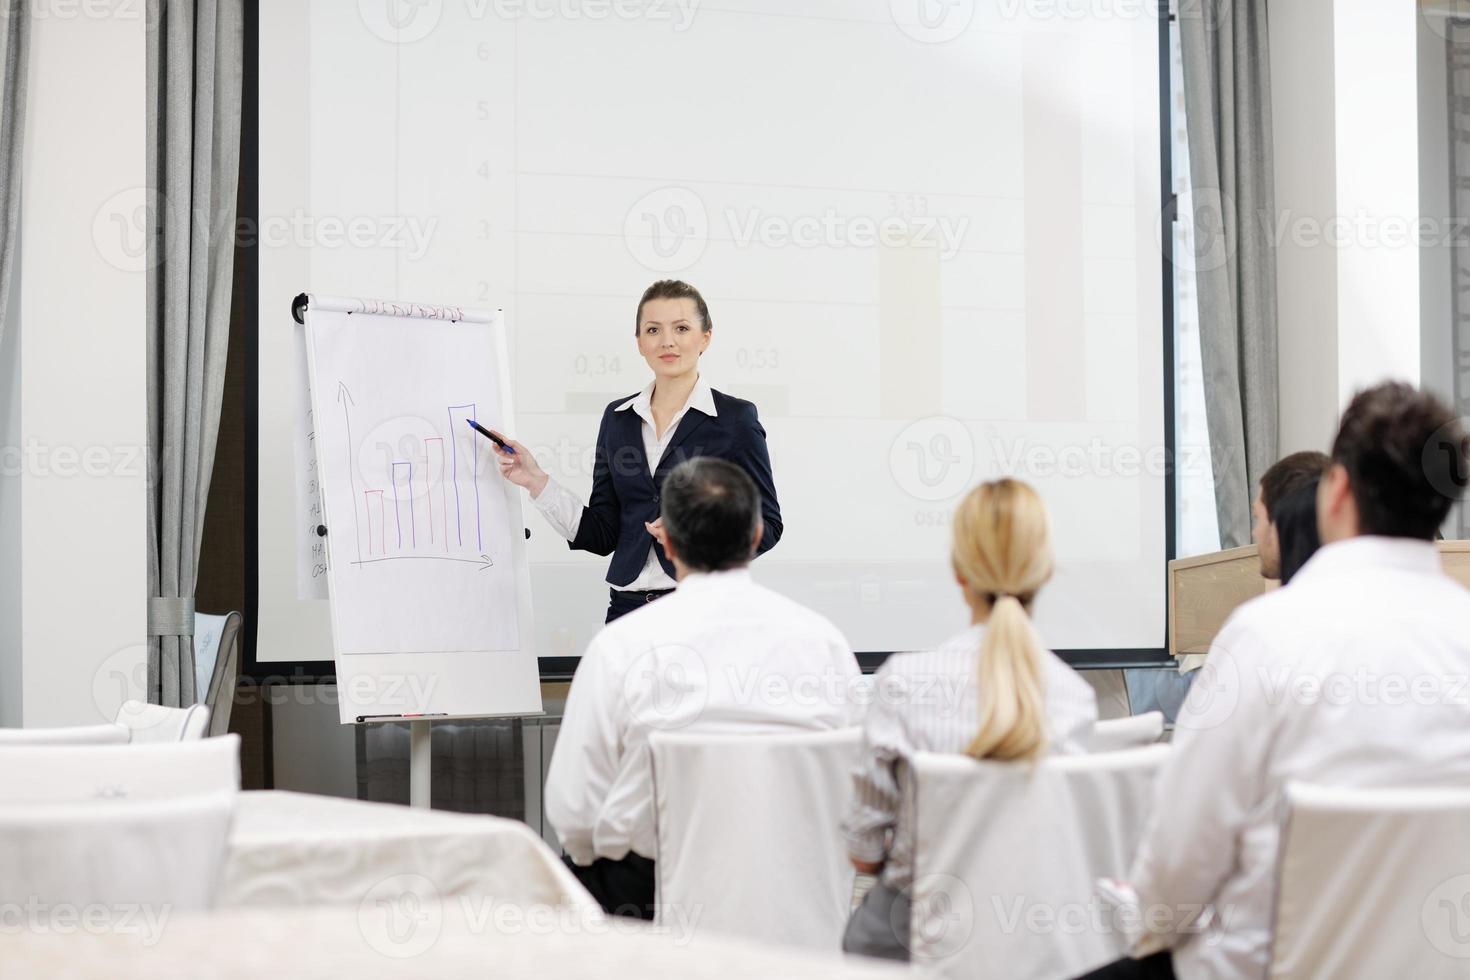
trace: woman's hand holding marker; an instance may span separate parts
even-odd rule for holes
[[[491,430],[496,437],[506,444],[507,449],[495,444],[494,448],[502,476],[513,484],[527,489],[533,499],[539,496],[549,480],[549,476],[539,465],[530,451],[522,444]]]

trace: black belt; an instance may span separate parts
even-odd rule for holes
[[[610,589],[611,598],[626,597],[648,603],[674,592],[673,589],[632,591],[627,590]]]

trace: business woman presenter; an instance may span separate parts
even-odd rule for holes
[[[761,491],[764,533],[756,554],[769,550],[781,537],[782,525],[765,436],[754,404],[713,390],[699,371],[699,360],[712,340],[712,323],[706,303],[697,290],[683,281],[665,280],[650,285],[639,302],[635,327],[639,352],[654,373],[653,381],[638,395],[611,403],[604,411],[597,439],[591,497],[587,504],[550,477],[522,444],[507,439],[515,453],[496,449],[501,472],[511,482],[528,490],[537,508],[573,549],[613,556],[606,579],[611,587],[607,623],[671,592],[675,588],[674,569],[664,552],[659,497],[665,476],[678,463],[695,456],[715,456],[742,466]]]

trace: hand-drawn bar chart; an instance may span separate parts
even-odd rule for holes
[[[487,324],[346,313],[309,319],[313,392],[336,392],[332,402],[316,397],[316,443],[329,543],[328,571],[335,628],[342,653],[513,650],[519,646],[517,582],[513,546],[524,525],[495,463],[493,445],[469,426],[469,419],[491,428],[503,428],[500,391]]]
[[[416,447],[402,457],[386,459],[387,486],[375,486],[370,478],[357,492],[363,507],[353,514],[357,549],[351,564],[362,565],[401,560],[452,561],[489,568],[494,561],[484,550],[486,535],[482,489],[499,493],[498,476],[489,470],[491,449],[469,426],[467,420],[479,421],[475,402],[446,406],[443,431],[454,435],[416,435],[408,431],[391,444]],[[352,446],[351,394],[345,383],[339,382],[347,456],[357,457],[348,477],[377,470],[369,460],[372,447]],[[422,428],[428,421],[407,419],[404,429]]]

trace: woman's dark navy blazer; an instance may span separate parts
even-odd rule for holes
[[[597,441],[592,492],[570,548],[602,555],[613,554],[607,581],[621,587],[633,582],[645,566],[649,547],[654,547],[663,570],[673,577],[674,567],[644,525],[660,516],[660,490],[669,472],[681,461],[698,456],[717,457],[741,466],[755,483],[761,495],[764,533],[756,553],[763,553],[777,544],[783,529],[766,441],[754,403],[711,390],[716,416],[710,417],[692,406],[685,414],[653,474],[649,469],[642,433],[643,420],[633,410],[617,411],[627,398],[609,404],[604,411]]]

